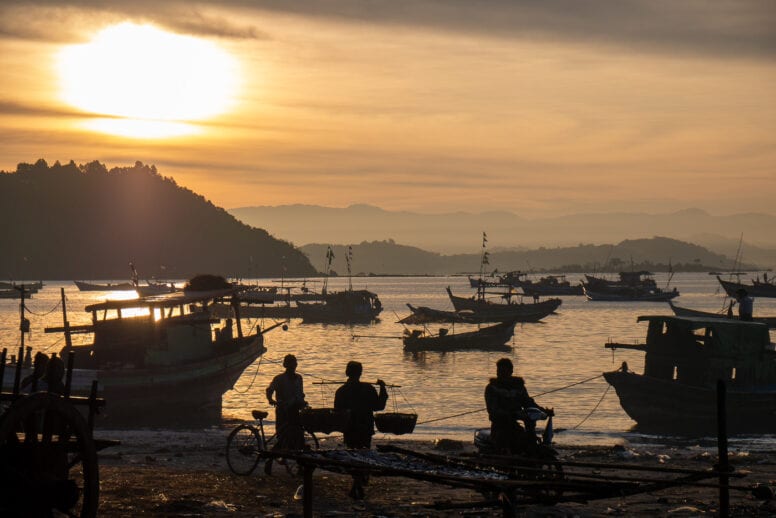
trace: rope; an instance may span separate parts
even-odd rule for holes
[[[236,393],[243,394],[247,393],[252,387],[254,383],[257,378],[259,371],[263,358],[263,356],[261,356],[257,365],[256,370],[251,381],[246,389],[242,390],[239,390],[235,388],[233,389]]]
[[[52,309],[46,312],[40,313],[38,313],[32,310],[25,303],[25,308],[26,312],[39,317],[43,317],[47,316],[55,311],[61,304],[61,299]]]
[[[540,397],[544,395],[556,392],[591,381],[604,376],[601,374],[554,389],[534,395],[534,397]],[[420,422],[416,424],[425,424],[444,420],[467,415],[484,411],[487,409],[485,408],[481,408],[479,409],[465,412],[445,417],[438,418]],[[600,400],[597,406],[596,404],[596,409],[600,404]],[[607,392],[609,387],[607,384]]]
[[[534,395],[534,397],[540,397],[552,393],[567,389],[568,388],[588,382],[594,380],[598,378],[603,377],[603,373],[595,376],[581,381],[575,382],[565,386],[547,391]]]
[[[611,387],[612,386],[607,384],[607,386],[603,394],[596,405],[594,407],[591,411],[582,421],[572,428],[572,429],[576,429],[584,423],[597,409],[603,401],[608,392]]]

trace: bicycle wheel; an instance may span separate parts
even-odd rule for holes
[[[229,435],[227,440],[226,455],[227,464],[232,472],[238,475],[245,476],[251,474],[258,464],[260,460],[259,452],[265,449],[257,429],[251,425],[243,424],[236,427]]]
[[[305,450],[309,450],[311,449],[315,450],[319,449],[319,443],[318,439],[314,434],[314,433],[305,429],[304,431],[305,439]]]

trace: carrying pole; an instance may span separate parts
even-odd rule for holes
[[[719,496],[719,503],[720,507],[719,514],[720,518],[727,518],[729,515],[729,490],[728,486],[729,480],[728,446],[727,435],[726,410],[726,389],[725,382],[721,379],[717,381],[717,413],[718,435],[717,439],[718,445]]]

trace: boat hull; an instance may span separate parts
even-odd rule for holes
[[[440,351],[473,350],[507,351],[512,348],[507,343],[513,338],[515,322],[496,325],[469,332],[441,335],[425,335],[404,337],[404,351]]]
[[[132,283],[102,284],[95,284],[82,281],[73,281],[80,291],[135,291],[135,287]]]
[[[738,320],[734,317],[728,317],[728,315],[724,313],[718,313],[695,310],[678,306],[669,301],[669,304],[675,315],[680,316],[715,318]],[[753,317],[752,321],[765,324],[772,329],[776,329],[776,317]]]
[[[584,293],[588,300],[595,301],[619,301],[642,302],[663,302],[668,301],[678,296],[680,292],[676,291],[642,292],[638,290],[623,290],[601,291],[591,290],[584,286]]]
[[[469,298],[454,296],[448,287],[448,295],[456,311],[470,313],[472,317],[480,321],[505,322],[509,321],[522,322],[536,322],[553,313],[563,302],[559,299],[551,299],[531,304],[522,303],[512,304],[501,304]]]
[[[163,423],[167,425],[179,425],[200,422],[217,422],[221,416],[222,395],[232,388],[247,367],[253,363],[265,350],[260,339],[255,339],[248,344],[231,353],[190,364],[164,368],[129,370],[131,369],[103,370],[97,371],[97,378],[100,388],[99,394],[107,400],[103,418],[97,421],[98,425],[122,425]]]
[[[727,294],[729,296],[735,298],[739,289],[745,289],[748,295],[753,297],[776,298],[776,285],[767,283],[751,284],[746,284],[730,281],[726,281],[717,276],[718,281]]]
[[[682,433],[698,433],[715,434],[717,427],[716,392],[714,388],[685,385],[673,380],[664,380],[630,372],[616,371],[603,374],[608,383],[614,387],[624,411],[637,423],[640,430]],[[773,433],[776,429],[776,386],[769,389],[747,391],[734,388],[728,388],[726,401],[727,413],[727,425],[729,433]]]

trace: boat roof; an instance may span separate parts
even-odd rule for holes
[[[95,304],[90,305],[85,307],[85,311],[89,312],[96,311],[146,307],[162,308],[167,307],[174,307],[203,301],[231,296],[241,291],[238,287],[226,289],[201,291],[186,291],[153,295],[125,300],[108,300]]]
[[[660,315],[645,315],[637,317],[637,322],[648,321],[681,322],[694,328],[707,327],[728,328],[744,326],[759,326],[767,328],[766,324],[759,322],[742,321],[735,319],[723,319],[714,317],[692,316]]]

